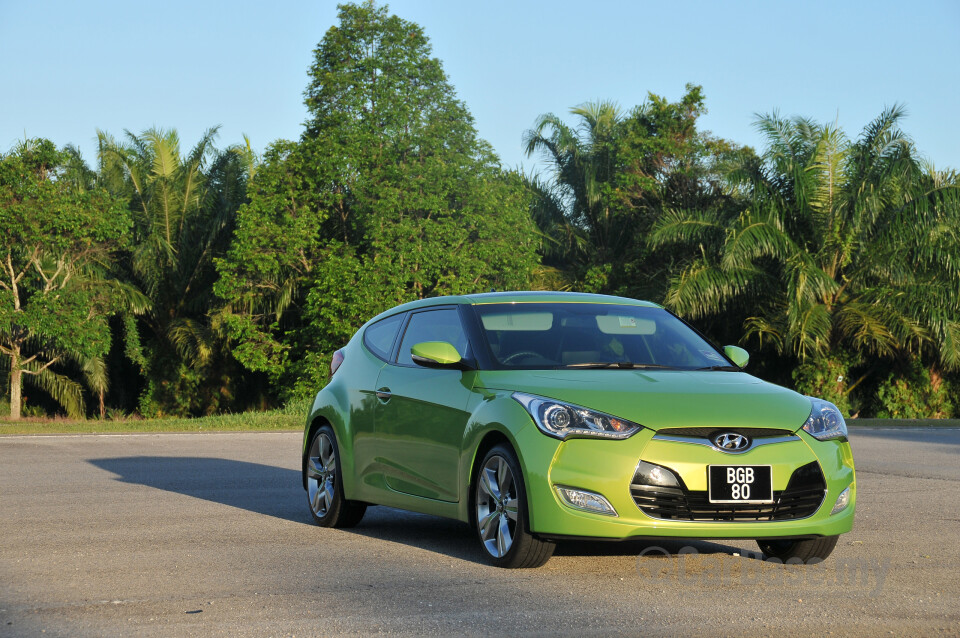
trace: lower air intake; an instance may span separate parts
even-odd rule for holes
[[[705,521],[772,521],[802,519],[813,515],[819,508],[825,496],[826,484],[818,463],[812,462],[795,470],[785,490],[773,492],[773,504],[746,504],[710,503],[706,491],[688,491],[681,478],[671,471],[677,479],[678,487],[644,484],[644,479],[640,473],[636,475],[630,487],[633,498],[640,510],[654,518],[666,520]]]

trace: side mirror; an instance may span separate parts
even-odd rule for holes
[[[747,366],[749,359],[749,355],[747,351],[737,346],[727,345],[723,349],[725,355],[736,365],[741,368],[743,368]]]
[[[453,345],[447,342],[439,341],[432,342],[422,342],[414,345],[411,349],[411,357],[414,362],[424,367],[437,368],[449,367],[460,368],[464,367],[462,356]]]

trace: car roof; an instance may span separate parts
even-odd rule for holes
[[[657,304],[646,301],[623,297],[599,294],[570,292],[534,291],[516,291],[512,292],[494,292],[466,295],[465,299],[471,304],[514,303],[588,303],[611,304],[651,307],[662,307]]]
[[[411,310],[428,307],[446,305],[479,305],[509,303],[581,303],[612,304],[659,308],[663,306],[651,302],[609,295],[569,292],[533,291],[512,291],[508,292],[494,292],[453,296],[441,296],[412,301],[392,308],[371,319],[368,323],[372,323],[382,318]]]

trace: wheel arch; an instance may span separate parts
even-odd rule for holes
[[[306,469],[309,446],[317,430],[325,425],[329,425],[333,431],[340,456],[340,467],[344,493],[351,494],[353,489],[354,467],[352,441],[349,435],[350,427],[348,422],[344,419],[342,410],[337,406],[341,403],[335,394],[328,392],[330,385],[318,394],[305,426],[302,450],[301,480],[306,490]]]
[[[464,446],[462,450],[460,482],[468,490],[459,500],[458,519],[469,523],[473,520],[475,477],[478,464],[489,450],[499,443],[508,445],[520,464],[527,502],[531,503],[531,482],[539,471],[530,467],[531,460],[538,467],[544,463],[543,450],[539,450],[536,445],[527,445],[543,435],[537,429],[527,411],[506,392],[495,391],[488,399],[476,406],[464,434]],[[532,513],[527,522],[531,525],[535,523]],[[553,451],[546,451],[547,456],[553,456]]]

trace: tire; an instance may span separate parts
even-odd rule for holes
[[[501,444],[491,449],[483,458],[474,477],[473,522],[484,555],[493,566],[508,568],[532,568],[542,566],[553,554],[555,543],[539,539],[529,533],[528,507],[524,482],[520,466],[515,454],[509,446]]]
[[[812,539],[758,539],[757,542],[762,552],[769,558],[775,558],[785,562],[798,559],[804,563],[819,562],[826,559],[833,551],[837,543],[839,536],[829,536]]]
[[[329,425],[325,425],[317,430],[310,444],[307,461],[307,497],[310,510],[316,524],[325,527],[347,528],[352,527],[359,523],[366,511],[366,504],[344,499],[340,458],[335,434]]]

